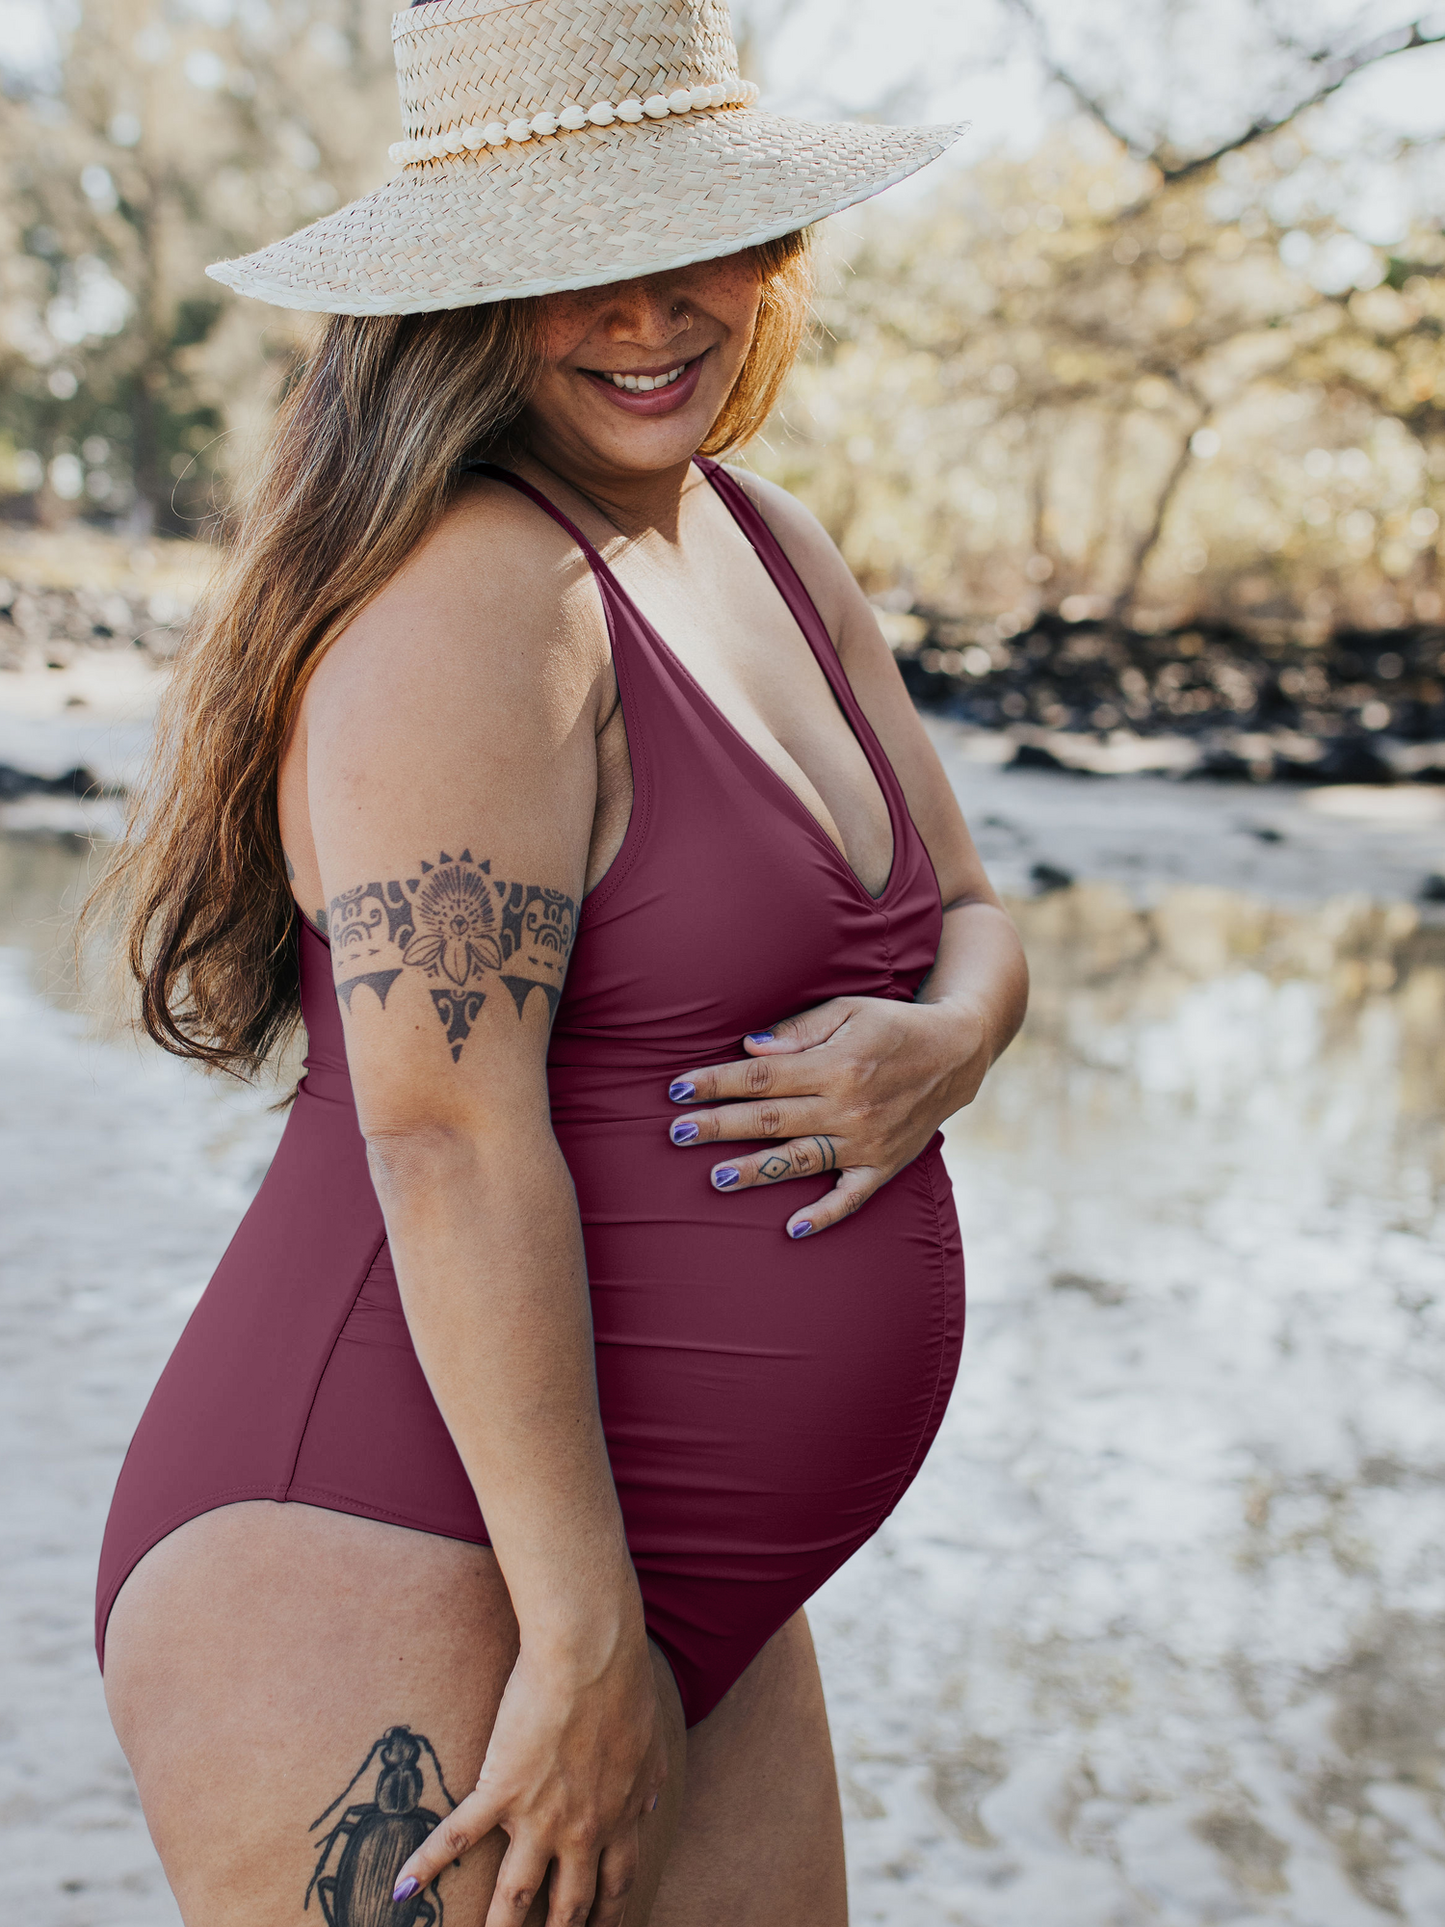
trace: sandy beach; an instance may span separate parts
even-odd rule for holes
[[[1445,925],[1424,884],[1442,865],[1442,789],[1412,784],[1358,795],[1000,770],[968,734],[938,723],[939,744],[995,874],[1016,899],[1037,982],[1029,1027],[973,1108],[949,1127],[949,1153],[970,1262],[970,1324],[958,1390],[926,1471],[878,1537],[813,1605],[844,1784],[854,1913],[858,1927],[1432,1927],[1445,1913],[1445,1464],[1439,1418],[1445,1383]],[[92,1568],[117,1463],[155,1375],[262,1173],[280,1127],[269,1094],[211,1083],[131,1042],[99,1036],[58,975],[66,915],[86,860],[72,834],[106,806],[38,796],[0,838],[0,1273],[3,1279],[5,1500],[0,1825],[27,1919],[42,1927],[168,1927],[176,1918],[105,1716],[90,1640]],[[108,754],[120,773],[145,732],[96,709],[0,719],[0,760],[49,774]]]

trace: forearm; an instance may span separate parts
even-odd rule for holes
[[[1022,947],[1013,924],[1002,907],[983,899],[968,899],[946,910],[935,965],[917,994],[917,1003],[952,1007],[965,1019],[975,1019],[982,1029],[988,1064],[997,1060],[1020,1029],[1026,1011],[1028,995],[1028,971]]]
[[[592,1330],[580,1227],[570,1177],[549,1129],[539,1123],[481,1135],[454,1130],[371,1137],[368,1145],[374,1180],[383,1205],[402,1299],[419,1360],[478,1498],[525,1639],[560,1647],[620,1634],[641,1612],[598,1415]]]

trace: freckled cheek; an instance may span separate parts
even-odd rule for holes
[[[760,299],[761,283],[756,266],[746,259],[732,258],[717,263],[704,264],[691,284],[684,282],[678,293],[704,312],[711,313],[735,335],[747,339],[751,335]]]
[[[542,363],[541,384],[558,376],[560,364],[574,356],[590,330],[591,315],[583,306],[564,295],[546,297],[543,304],[540,353]]]

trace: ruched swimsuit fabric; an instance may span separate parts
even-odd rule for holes
[[[757,1145],[681,1150],[668,1143],[668,1081],[684,1068],[740,1058],[743,1033],[843,994],[909,1001],[933,962],[942,926],[938,883],[893,771],[852,692],[812,601],[761,516],[726,469],[699,464],[747,537],[806,637],[874,771],[892,819],[894,858],[886,888],[875,901],[806,807],[736,731],[631,602],[596,551],[541,495],[504,470],[485,471],[521,490],[572,534],[590,562],[607,616],[632,766],[635,800],[619,856],[586,901],[547,1056],[552,1123],[575,1185],[588,1269],[601,1417],[650,1634],[672,1665],[689,1725],[706,1716],[773,1634],[881,1524],[914,1477],[939,1425],[957,1370],[963,1327],[963,1259],[939,1137],[853,1216],[822,1236],[790,1242],[784,1218],[832,1188],[833,1176],[722,1194],[708,1180],[718,1156]],[[414,1353],[359,1132],[327,942],[304,922],[298,929],[307,1066],[274,1161],[156,1386],[121,1471],[103,1546],[97,1606],[97,1653],[115,1596],[140,1557],[186,1520],[240,1500],[296,1501],[486,1544],[480,1508]]]

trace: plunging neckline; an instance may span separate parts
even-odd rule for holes
[[[697,696],[713,723],[753,763],[846,876],[862,901],[880,911],[904,872],[900,857],[905,828],[900,819],[901,793],[896,776],[859,705],[829,639],[830,662],[796,614],[774,563],[749,533],[716,480],[721,464],[695,464],[767,574],[788,614],[822,672],[841,715],[865,759],[887,809],[892,844],[888,874],[877,896],[868,890],[849,859],[801,797],[741,731],[641,609],[596,546],[548,496],[514,472],[490,463],[469,464],[473,472],[492,472],[531,495],[560,522],[648,636],[671,671]],[[827,629],[801,576],[788,564],[800,593],[820,632],[826,636]],[[859,711],[856,719],[850,712],[849,702]]]

